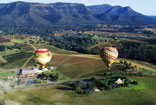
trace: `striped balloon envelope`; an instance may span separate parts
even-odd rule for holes
[[[111,66],[117,58],[118,56],[118,52],[116,48],[110,47],[105,47],[103,51],[101,52],[100,56],[108,68],[109,70]]]
[[[34,60],[35,58],[35,60],[41,67],[43,69],[46,67],[48,62],[50,62],[51,58],[52,58],[52,54],[51,53],[48,49],[42,49],[44,48],[40,49],[39,49],[35,51]]]

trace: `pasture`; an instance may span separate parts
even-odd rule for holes
[[[63,90],[66,88],[64,87],[69,88],[66,86],[62,85],[50,86],[40,87],[36,88],[24,89],[10,92],[6,94],[4,98],[20,103],[23,105],[44,105],[42,104],[51,105],[155,105],[156,103],[156,99],[155,101],[156,95],[156,90],[155,92],[156,84],[155,86],[156,79],[151,77],[128,77],[133,80],[137,80],[139,83],[139,85],[134,87],[135,86],[131,86],[109,90],[104,91],[90,94],[84,95],[75,93],[75,92],[69,89],[70,90]]]

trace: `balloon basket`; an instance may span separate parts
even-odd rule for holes
[[[47,68],[43,68],[42,71],[44,72],[49,70]]]

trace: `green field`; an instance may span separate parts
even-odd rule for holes
[[[7,77],[9,76],[16,76],[17,74],[11,71],[7,72],[4,72],[0,73],[0,78],[1,80],[9,78]]]
[[[69,88],[67,87],[62,85],[52,86],[47,86],[43,87],[35,88],[28,89],[18,90],[14,92],[9,92],[9,93],[5,95],[5,98],[15,101],[22,104],[23,105],[44,105],[42,104],[51,105],[155,105],[156,103],[156,99],[155,101],[156,95],[156,90],[155,92],[156,86],[155,84],[156,80],[156,79],[151,77],[129,77],[130,79],[137,80],[139,83],[139,85],[134,87],[135,86],[131,86],[124,88],[120,88],[109,90],[104,91],[85,95],[78,94],[71,90],[63,90],[64,87]]]
[[[25,52],[22,52],[18,53],[7,56],[3,57],[5,58],[7,62],[3,63],[1,63],[0,67],[4,68],[5,69],[9,69],[18,68],[22,67],[22,66],[26,61],[28,58],[32,56],[32,53],[28,52],[29,53]]]

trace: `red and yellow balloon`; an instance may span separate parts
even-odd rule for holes
[[[37,49],[35,52],[35,57],[34,58],[37,63],[41,66],[42,70],[47,66],[48,62],[50,62],[51,58],[52,58],[52,54],[51,53],[48,49],[42,49],[44,48],[40,49]]]

